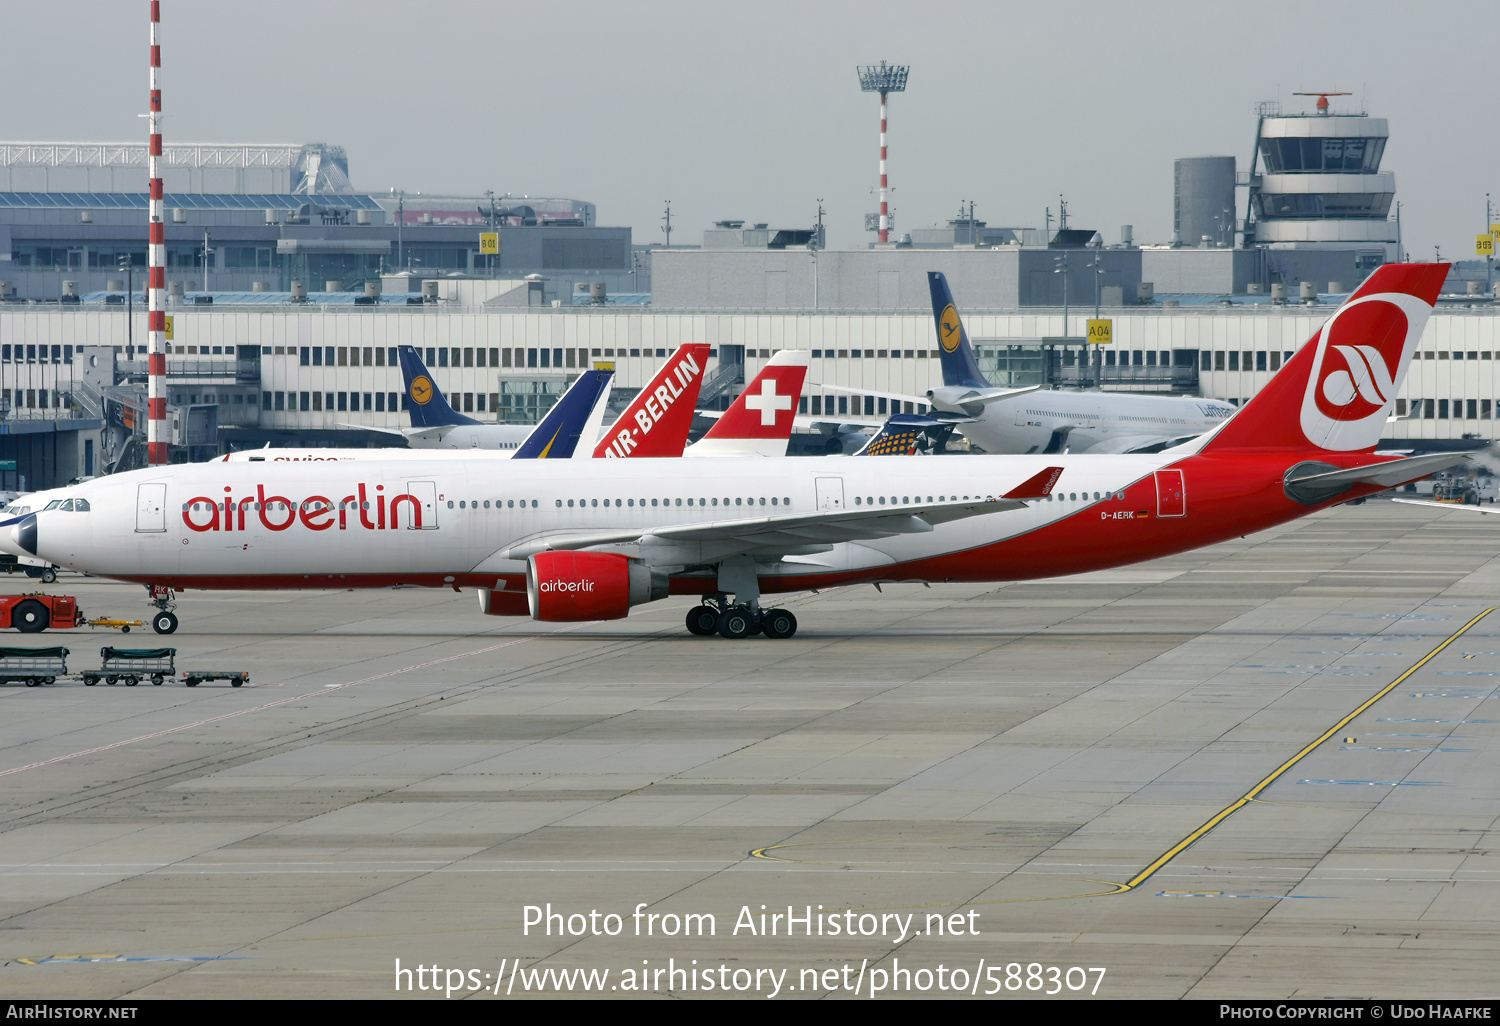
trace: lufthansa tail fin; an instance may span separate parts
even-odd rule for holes
[[[513,459],[569,458],[574,455],[597,403],[608,390],[614,371],[602,370],[590,370],[581,375],[558,400],[513,455]],[[592,443],[596,436],[588,437],[585,444]]]
[[[709,349],[709,345],[693,343],[679,347],[600,441],[592,453],[596,457],[680,457],[683,453],[705,371]]]
[[[414,347],[403,345],[398,347],[399,357],[408,403],[408,409],[413,427],[419,429],[460,425],[472,425],[481,423],[454,411],[439,390]]]
[[[929,272],[928,276],[944,384],[978,388],[992,387],[982,373],[961,321],[944,274],[940,272]]]
[[[785,456],[810,362],[809,351],[781,350],[774,354],[765,366],[703,437],[686,451],[687,456]]]
[[[1196,450],[1206,454],[1231,451],[1336,452],[1372,451],[1380,439],[1433,306],[1447,276],[1448,264],[1389,264],[1377,269],[1334,313],[1318,331],[1246,405],[1214,431],[1172,451]]]

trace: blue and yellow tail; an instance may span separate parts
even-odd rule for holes
[[[454,411],[436,385],[414,347],[403,345],[398,347],[400,363],[412,426],[419,429],[459,425],[474,425],[480,422]]]
[[[613,370],[590,370],[581,375],[555,404],[513,455],[512,459],[572,458],[581,440],[592,447],[598,438],[581,439],[583,432],[598,401],[606,394],[613,376]]]
[[[940,272],[929,272],[929,283],[938,340],[940,361],[945,385],[954,385],[975,388],[992,388],[979,368],[974,352],[965,332],[945,276]]]

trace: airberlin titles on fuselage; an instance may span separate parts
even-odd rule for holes
[[[311,531],[348,530],[351,526],[368,530],[395,530],[403,527],[423,529],[423,502],[416,496],[405,492],[387,497],[384,485],[375,485],[373,501],[365,484],[356,485],[356,492],[336,502],[318,494],[299,501],[277,495],[266,496],[264,485],[256,485],[256,496],[236,500],[229,495],[216,499],[200,495],[184,503],[181,519],[189,529],[199,533],[246,531],[247,513],[253,514],[266,529],[277,532],[286,530],[299,523]],[[357,521],[351,520],[350,513],[357,513]],[[229,494],[233,490],[226,486],[224,491]]]

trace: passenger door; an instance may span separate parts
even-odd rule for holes
[[[166,529],[165,499],[167,486],[165,483],[146,483],[138,486],[137,520],[135,529],[137,533],[164,533]]]

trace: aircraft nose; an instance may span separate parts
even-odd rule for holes
[[[11,528],[11,538],[15,544],[28,553],[34,556],[37,552],[37,525],[35,514],[27,516]]]

